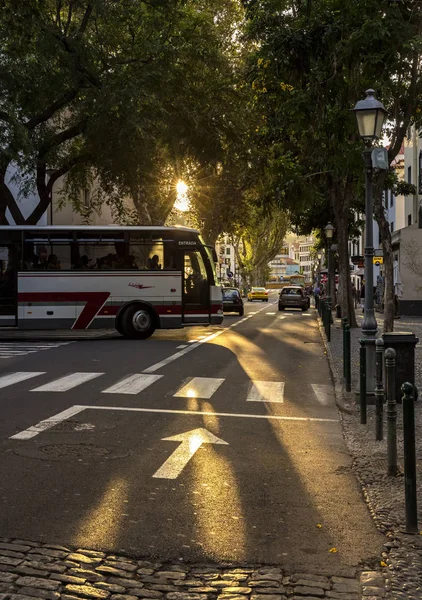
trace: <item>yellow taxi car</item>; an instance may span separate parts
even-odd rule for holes
[[[250,301],[259,300],[268,302],[268,291],[263,287],[252,287],[250,291],[248,292],[247,297],[248,301]]]

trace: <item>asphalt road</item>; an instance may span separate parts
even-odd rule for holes
[[[278,312],[274,297],[267,303],[246,304],[245,317],[227,316],[222,327],[162,331],[146,342],[112,339],[54,344],[21,342],[21,352],[0,360],[0,535],[95,549],[103,549],[175,560],[250,563],[277,563],[296,570],[341,572],[378,556],[383,543],[361,498],[341,432],[328,366],[313,310]],[[18,342],[6,347],[17,353]]]

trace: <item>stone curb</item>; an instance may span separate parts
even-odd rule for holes
[[[66,547],[12,538],[0,538],[0,600],[136,600],[140,599],[165,600],[310,600],[320,599],[353,600],[378,598],[385,598],[383,580],[377,571],[363,569],[354,576],[326,575],[319,573],[288,573],[284,568],[277,566],[220,564],[186,564],[181,562],[146,560],[118,554]]]
[[[355,414],[355,409],[350,404],[343,380],[338,374],[327,337],[319,315],[317,313],[317,321],[321,337],[323,341],[332,377],[334,382],[335,396],[336,407],[342,412],[351,415]]]

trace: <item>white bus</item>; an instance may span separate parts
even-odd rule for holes
[[[157,328],[168,329],[197,324],[220,324],[223,319],[222,295],[215,272],[215,250],[206,246],[196,230],[182,227],[51,226],[47,227],[15,226],[0,226],[0,326],[15,327],[22,329],[63,329],[114,328],[125,337],[142,339],[149,338]]]

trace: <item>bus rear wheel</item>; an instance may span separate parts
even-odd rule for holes
[[[152,311],[148,307],[141,305],[132,305],[125,309],[120,321],[122,330],[124,336],[133,339],[147,339],[153,334],[156,328],[155,320],[155,316]]]

